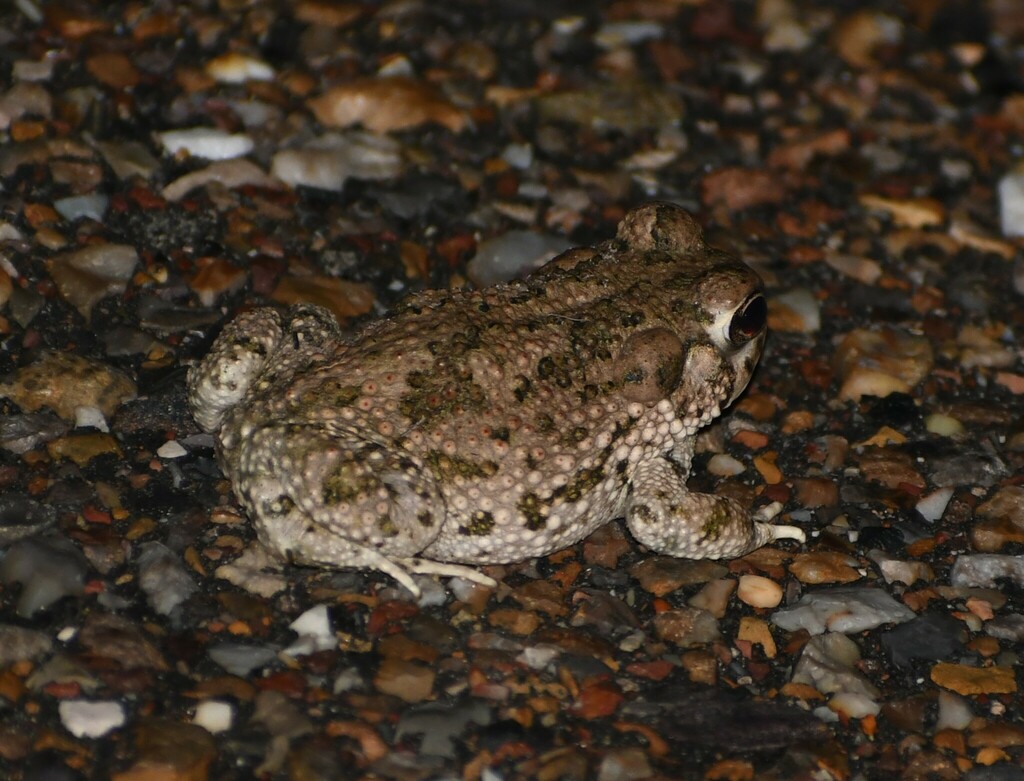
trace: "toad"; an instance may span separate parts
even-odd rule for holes
[[[246,312],[227,325],[207,355],[188,375],[189,404],[198,424],[216,437],[218,460],[265,546],[285,559],[309,565],[380,570],[417,594],[413,573],[459,576],[494,585],[476,566],[541,556],[571,545],[613,519],[623,517],[634,538],[654,551],[678,557],[730,559],[778,539],[805,540],[800,528],[761,521],[732,499],[687,489],[696,434],[744,391],[763,347],[768,311],[759,276],[741,261],[706,246],[697,222],[679,206],[651,202],[627,213],[613,239],[593,248],[570,249],[525,279],[474,291],[426,292],[411,296],[390,315],[347,338],[327,310],[302,303],[283,313],[268,307]]]

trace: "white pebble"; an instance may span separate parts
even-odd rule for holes
[[[479,242],[476,255],[468,262],[467,274],[476,285],[483,287],[528,274],[570,247],[571,243],[563,237],[549,234],[541,234],[527,230],[511,230],[499,236]]]
[[[941,518],[955,490],[951,487],[947,487],[938,489],[927,494],[920,499],[915,506],[918,513],[926,520],[930,522],[935,522]]]
[[[1024,235],[1024,168],[1019,164],[1012,171],[1008,173],[999,181],[998,188],[1002,232],[1004,236],[1019,236]]]
[[[761,608],[772,608],[778,606],[782,599],[783,591],[780,585],[768,578],[755,575],[742,575],[739,580],[737,595],[742,602],[751,606]]]
[[[637,44],[648,40],[661,38],[664,34],[664,27],[660,22],[654,21],[630,21],[611,22],[605,23],[597,32],[594,39],[599,46],[605,49],[613,49]]]
[[[276,153],[271,164],[271,175],[293,187],[301,185],[329,191],[340,191],[348,178],[379,180],[398,176],[403,166],[401,147],[392,139],[365,133],[353,132],[344,134],[332,133],[319,137],[300,149],[286,149]]]
[[[59,714],[65,729],[77,738],[99,738],[125,724],[125,715],[122,705],[115,701],[64,700],[59,703]]]
[[[158,448],[157,455],[162,458],[169,459],[175,459],[188,455],[188,451],[179,443],[175,440],[170,440]]]
[[[881,276],[883,272],[881,265],[877,261],[864,257],[840,253],[828,253],[825,259],[826,264],[843,275],[852,278],[869,285],[873,285]]]
[[[226,731],[231,728],[234,720],[234,708],[230,703],[214,700],[208,700],[197,704],[193,723],[214,734]]]
[[[109,428],[103,412],[97,407],[93,406],[77,406],[74,411],[75,413],[75,428],[86,428],[90,427],[102,432],[109,432]]]
[[[536,670],[540,670],[545,668],[557,658],[561,653],[560,649],[554,646],[544,645],[540,646],[531,646],[524,649],[516,659],[523,663],[531,669]]]
[[[818,331],[821,325],[820,303],[813,293],[807,288],[797,288],[773,297],[770,304],[774,307],[782,307],[786,309],[799,320],[801,332],[806,333],[812,333]]]
[[[237,52],[230,52],[213,59],[207,64],[206,69],[207,74],[218,82],[237,84],[251,80],[258,81],[267,81],[274,78],[275,72],[271,66],[259,59]]]
[[[743,473],[746,469],[745,465],[733,456],[723,453],[713,455],[709,461],[707,467],[707,471],[711,474],[717,476],[726,477],[735,476]]]
[[[944,414],[936,413],[928,416],[925,420],[925,427],[928,432],[942,436],[952,437],[960,435],[964,433],[965,429],[962,423],[954,417]]]
[[[974,718],[974,714],[968,701],[962,697],[944,689],[940,689],[938,695],[938,714],[935,727],[935,731],[946,729],[961,730],[966,729]]]
[[[318,651],[334,649],[338,644],[332,628],[327,604],[320,604],[306,611],[288,626],[300,636],[293,644],[284,650],[285,655],[294,656],[308,655]]]
[[[829,631],[853,634],[872,629],[886,623],[900,623],[913,619],[916,614],[880,588],[853,586],[849,587],[836,587],[804,594],[796,605],[778,611],[772,615],[771,622],[788,631],[795,631],[802,628],[814,635]]]
[[[533,162],[533,148],[531,144],[527,143],[509,144],[503,151],[501,156],[504,161],[514,168],[521,170],[529,169]]]
[[[833,696],[829,702],[829,707],[835,712],[846,715],[847,717],[861,719],[869,715],[874,716],[880,712],[880,704],[861,694],[850,692],[839,692]]]
[[[54,209],[66,220],[73,221],[79,218],[87,218],[97,221],[102,221],[109,204],[108,196],[100,194],[90,194],[86,195],[73,196],[56,200],[53,204]]]
[[[185,150],[190,156],[213,160],[220,160],[240,157],[250,152],[254,146],[252,138],[244,134],[231,134],[219,129],[204,127],[168,131],[158,134],[158,138],[165,149],[172,154]]]

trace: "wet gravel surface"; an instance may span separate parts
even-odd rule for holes
[[[601,779],[1024,779],[1024,739],[1019,666],[1024,630],[1024,162],[1024,8],[1013,0],[872,2],[418,2],[45,3],[19,0],[0,9],[0,771],[2,779]],[[381,574],[270,567],[185,405],[184,376],[230,317],[249,306],[315,301],[350,326],[382,315],[410,290],[485,284],[525,273],[565,247],[606,238],[628,208],[651,198],[676,201],[699,217],[711,242],[745,257],[768,283],[771,337],[749,391],[700,439],[693,484],[756,507],[778,500],[809,542],[778,544],[732,562],[685,562],[648,553],[616,522],[575,547],[532,562],[487,568],[498,588],[420,576],[419,600]]]

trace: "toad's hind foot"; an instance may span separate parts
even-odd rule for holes
[[[403,568],[412,573],[438,576],[443,577],[454,577],[461,578],[486,587],[493,588],[497,586],[497,581],[472,567],[462,565],[439,562],[427,559],[415,558],[406,558],[398,562]]]

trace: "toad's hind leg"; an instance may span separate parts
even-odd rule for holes
[[[445,518],[445,503],[430,472],[417,457],[360,437],[356,430],[327,425],[277,423],[257,430],[239,445],[236,472],[232,477],[240,498],[254,520],[262,542],[278,554],[302,564],[375,569],[389,574],[414,593],[419,593],[408,572],[426,571],[415,557],[435,539]]]

